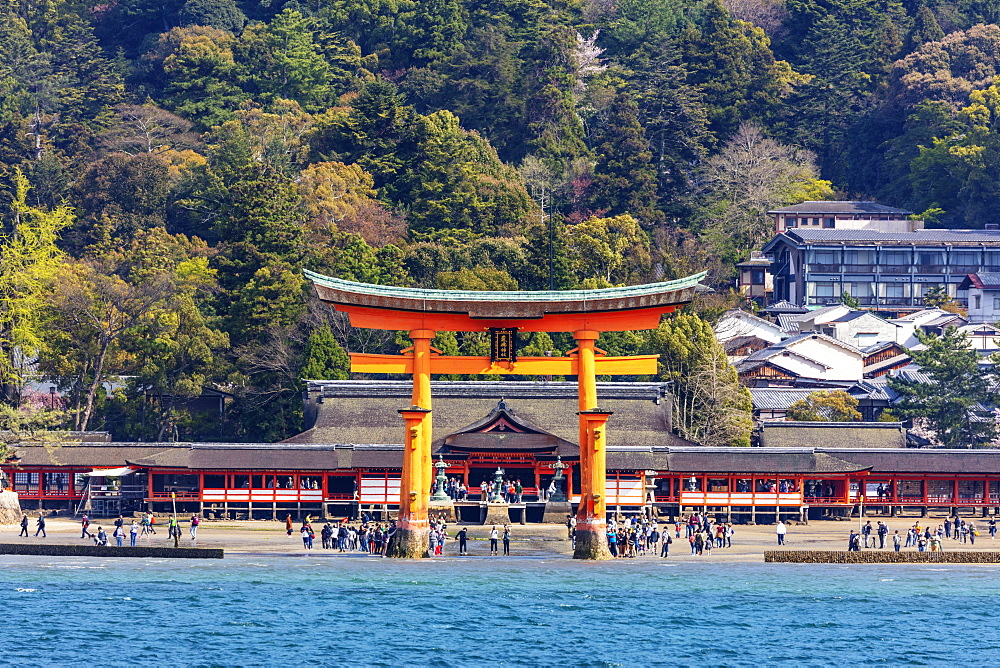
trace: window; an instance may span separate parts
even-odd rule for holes
[[[980,263],[980,253],[971,251],[953,251],[951,255],[951,266],[958,267],[969,268],[968,271],[978,270]]]
[[[797,219],[793,217],[785,217],[785,228],[792,228],[796,227]]]
[[[994,297],[993,304],[994,311],[995,310],[1000,310],[1000,297]]]
[[[845,253],[845,264],[852,265],[870,265],[875,263],[875,254],[874,250],[847,250]]]
[[[978,310],[981,309],[981,295],[974,295],[973,298],[973,308]]]
[[[827,229],[831,229],[835,227],[835,219],[831,217],[823,218],[823,227]]]
[[[882,264],[887,265],[907,265],[911,263],[911,253],[908,251],[882,251]]]
[[[904,284],[888,284],[884,286],[884,296],[890,298],[904,298]]]
[[[941,266],[944,262],[944,253],[940,251],[917,251],[917,264],[928,267],[933,266]]]
[[[750,283],[753,285],[763,285],[765,281],[764,279],[765,273],[763,269],[752,269],[750,273]]]
[[[226,485],[226,476],[218,474],[206,474],[204,477],[204,488],[209,489],[225,489]]]
[[[840,295],[837,291],[837,283],[833,282],[818,282],[814,284],[815,288],[815,296],[820,297],[834,297]]]

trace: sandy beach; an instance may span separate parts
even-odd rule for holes
[[[851,521],[812,521],[808,525],[788,524],[785,548],[778,547],[774,525],[735,525],[732,548],[714,548],[710,555],[693,556],[683,530],[679,539],[675,537],[670,552],[670,559],[747,562],[762,561],[764,550],[784,549],[795,550],[845,550],[850,529],[860,529],[858,519]],[[361,556],[359,552],[349,553],[322,549],[319,533],[323,523],[314,520],[313,527],[317,537],[313,551],[304,550],[296,523],[292,536],[286,535],[284,522],[267,521],[203,521],[199,528],[197,541],[191,541],[186,519],[182,524],[183,535],[180,544],[208,548],[224,548],[227,554],[253,554],[291,556],[301,555],[338,557],[346,555]],[[570,556],[572,552],[565,527],[557,525],[530,524],[512,526],[511,556]],[[36,515],[30,514],[29,538],[18,537],[19,527],[10,525],[0,526],[0,542],[11,543],[22,541],[74,544],[91,543],[90,539],[82,539],[79,521],[55,518],[47,520],[47,537],[34,537]],[[990,539],[985,518],[975,518],[980,534],[974,545],[951,539],[944,539],[945,551],[992,550],[1000,549],[1000,543]],[[925,518],[885,518],[890,530],[884,550],[891,550],[891,534],[898,529],[901,535],[916,522],[935,528],[944,521],[943,515]],[[490,527],[478,525],[461,525],[468,529],[470,556],[487,556],[489,552],[488,535]],[[166,518],[155,535],[140,537],[138,545],[146,546],[169,546],[173,542],[167,538]],[[97,526],[105,526],[111,545],[108,550],[128,549],[128,538],[123,548],[113,547],[113,520],[92,520],[91,533],[97,532]],[[450,537],[443,555],[458,558],[458,542]],[[453,537],[460,525],[448,526],[448,535]],[[871,517],[873,528],[880,518]],[[638,558],[653,559],[651,553]],[[903,551],[917,551],[914,546]]]

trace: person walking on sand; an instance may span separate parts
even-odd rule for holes
[[[780,520],[779,520],[776,527],[777,544],[780,546],[785,544],[785,539],[787,531],[786,525]]]
[[[301,536],[303,541],[304,549],[311,550],[313,549],[313,534],[310,525],[306,524],[303,524],[300,530]]]
[[[503,556],[510,556],[510,544],[511,534],[509,526],[505,525],[502,538],[503,546]]]
[[[895,552],[900,552],[902,540],[898,530],[895,530],[893,537],[893,544]]]
[[[29,523],[29,517],[24,513],[20,523],[21,532],[19,533],[19,537],[21,536],[28,537],[29,535],[28,531]]]
[[[139,535],[140,528],[137,522],[133,519],[131,523],[129,531],[130,539],[130,547],[136,547],[137,539]]]
[[[468,536],[468,529],[464,527],[456,533],[456,538],[459,542],[459,556],[467,556],[468,554],[467,544]]]
[[[499,533],[496,525],[494,525],[491,530],[489,535],[490,543],[490,556],[498,556],[498,543]]]
[[[93,535],[89,531],[90,520],[87,514],[84,514],[81,519],[81,527],[82,529],[80,538],[93,538]]]
[[[38,518],[36,522],[37,529],[35,535],[36,538],[39,534],[39,531],[42,535],[42,537],[47,537],[46,530],[46,521],[44,515],[40,513]]]
[[[285,518],[285,523],[286,535],[291,536],[293,532],[293,522],[292,517],[289,513]]]
[[[192,540],[197,540],[197,532],[200,525],[200,520],[199,515],[195,514],[191,516],[189,532]]]

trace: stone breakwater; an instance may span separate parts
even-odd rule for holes
[[[1000,552],[984,551],[936,552],[861,551],[857,552],[838,551],[769,550],[764,552],[764,561],[768,563],[836,563],[840,564],[865,563],[879,564],[896,563],[950,563],[961,564],[984,563],[1000,563]]]
[[[22,516],[17,493],[9,490],[0,490],[0,525],[13,524],[18,524]]]
[[[183,548],[161,547],[118,547],[87,545],[71,545],[24,543],[22,544],[0,544],[0,554],[7,555],[70,556],[152,558],[220,559],[224,558],[224,550],[220,548]]]

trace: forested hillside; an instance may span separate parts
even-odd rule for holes
[[[96,5],[60,0],[0,0],[0,182],[5,240],[0,259],[0,340],[5,402],[37,401],[23,387],[29,374],[58,379],[72,428],[110,428],[117,438],[278,439],[299,429],[301,379],[345,377],[345,350],[398,350],[393,335],[353,331],[310,299],[301,268],[365,282],[489,290],[593,287],[654,281],[707,269],[724,305],[733,265],[769,237],[768,207],[837,196],[877,200],[920,212],[939,225],[981,227],[1000,204],[1000,87],[999,2],[859,0],[485,0],[246,0],[120,0]],[[201,420],[177,407],[207,385],[234,395],[222,423]],[[625,334],[601,340],[610,353],[667,348],[673,333]],[[529,353],[570,349],[571,341],[539,334],[524,342]],[[481,351],[481,336],[445,336],[436,343],[444,350]],[[109,393],[105,382],[127,377]]]

